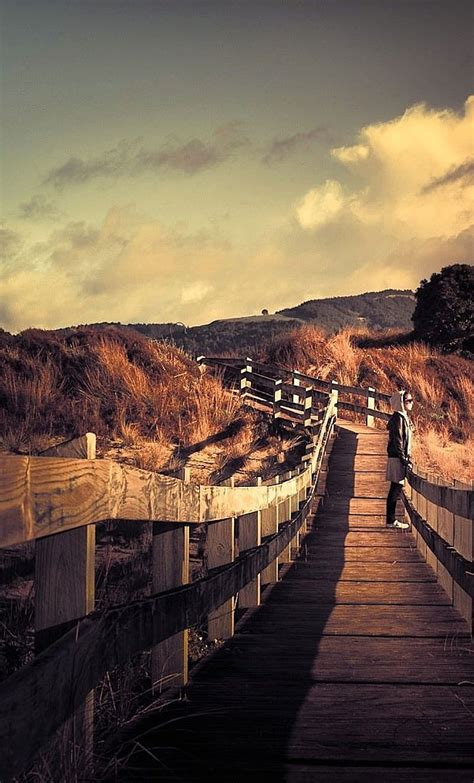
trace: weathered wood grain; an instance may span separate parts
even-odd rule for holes
[[[188,583],[190,578],[189,559],[190,532],[188,525],[178,526],[164,523],[154,523],[152,549],[153,564],[152,591],[156,594]],[[187,627],[153,647],[152,652],[152,687],[156,693],[160,693],[170,685],[175,687],[185,685],[188,680],[188,653],[189,635]]]
[[[53,534],[108,519],[200,523],[256,511],[275,504],[300,492],[307,483],[305,472],[278,485],[255,487],[198,486],[170,477],[103,460],[80,460],[46,457],[24,457],[0,455],[0,543],[2,547]],[[316,465],[305,470],[315,472]]]

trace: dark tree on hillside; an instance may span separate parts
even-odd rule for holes
[[[466,264],[455,264],[444,268],[438,273],[434,273],[429,280],[422,280],[415,294],[416,305],[413,317],[415,336],[418,338],[448,351],[465,351],[474,352],[474,266]]]

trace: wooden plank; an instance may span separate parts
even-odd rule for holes
[[[38,539],[35,546],[35,615],[35,650],[37,654],[51,645],[62,635],[61,626],[86,615],[95,609],[95,543],[96,535],[95,524],[54,535]],[[83,704],[76,709],[75,713],[64,729],[64,740],[75,753],[81,747],[81,774],[87,776],[92,774],[94,718],[94,694],[92,690],[87,695]],[[92,432],[81,437],[58,445],[54,449],[58,457],[96,460],[96,437]]]
[[[453,604],[456,609],[465,620],[471,632],[473,631],[473,598],[465,591],[453,580]]]
[[[328,507],[326,502],[323,507],[323,511],[318,516],[316,523],[316,528],[324,528],[329,530],[376,529],[385,530],[385,514],[365,514],[357,513],[345,514],[340,511],[331,511]]]
[[[473,530],[474,524],[473,520],[457,515],[454,515],[454,547],[467,561],[474,561],[474,543]]]
[[[153,541],[152,545],[153,559],[153,572],[152,585],[153,593],[157,593],[189,583],[189,526],[185,525],[178,527],[172,524],[154,523],[153,528]],[[188,629],[183,629],[152,648],[152,685],[154,693],[161,693],[169,687],[177,687],[185,685],[188,680],[188,650],[189,634]]]
[[[210,689],[208,683],[193,687],[193,708],[197,713],[195,721],[187,722],[192,751],[199,758],[199,747],[206,736],[212,736],[212,758],[230,763],[238,781],[241,768],[259,755],[261,761],[281,755],[282,759],[351,761],[371,762],[414,763],[473,764],[474,700],[469,688],[441,685],[322,683],[297,687],[297,683],[279,682],[278,710],[275,710],[275,687],[273,681],[262,678],[242,700],[242,691],[246,683],[234,677],[235,687],[220,679],[218,688]],[[229,738],[236,736],[246,753],[235,753],[235,742],[229,743]],[[219,719],[211,714],[220,708]]]
[[[288,521],[291,519],[291,498],[288,498],[282,502],[278,504],[277,509],[277,513],[278,525],[279,525]],[[291,562],[291,543],[283,550],[279,558],[279,564]]]
[[[319,604],[328,603],[332,605],[343,604],[379,604],[402,605],[452,605],[450,600],[443,589],[434,582],[370,582],[340,581],[335,584],[327,580],[307,580],[301,578],[290,581],[285,579],[273,586],[270,593],[265,595],[266,601],[271,599],[273,604],[293,602],[304,604]]]
[[[39,456],[46,457],[58,457],[84,459],[96,459],[96,434],[88,432],[85,435],[62,442],[46,449],[40,452]]]
[[[46,457],[20,457],[0,454],[0,543],[2,547],[108,519],[200,523],[256,511],[277,503],[299,492],[307,481],[307,476],[303,473],[279,485],[251,487],[200,486],[186,483],[181,480],[105,460],[81,460]]]
[[[229,518],[209,525],[207,533],[207,549],[208,567],[212,569],[232,562],[235,557],[235,518]],[[234,631],[234,597],[232,596],[208,614],[208,635],[210,640],[221,639],[226,639],[232,636]]]
[[[90,526],[40,539],[36,542],[35,565],[35,615],[36,649],[38,653],[58,638],[58,632],[53,627],[84,616],[94,610],[95,592],[95,526]]]
[[[239,553],[260,545],[261,543],[262,529],[261,512],[254,512],[238,518],[239,538]],[[238,596],[238,602],[239,608],[246,608],[260,605],[261,591],[261,576],[259,573],[254,580],[240,590]]]
[[[457,766],[432,766],[428,761],[426,766],[397,766],[395,762],[391,762],[387,765],[382,761],[380,765],[372,764],[366,767],[361,763],[354,766],[349,762],[342,764],[327,764],[321,763],[308,765],[298,761],[284,766],[283,773],[285,783],[341,783],[367,783],[367,780],[378,781],[385,783],[441,783],[449,781],[456,783],[472,783],[474,770]]]
[[[261,515],[262,537],[273,535],[278,529],[278,518],[276,506],[262,509]],[[278,558],[267,566],[261,573],[261,585],[263,586],[278,581]]]
[[[295,639],[300,635],[308,633],[323,635],[358,636],[432,637],[445,638],[450,635],[470,637],[466,622],[448,606],[398,606],[396,612],[392,606],[384,605],[360,605],[312,606],[310,610],[308,606],[290,605],[286,614],[281,605],[273,606],[270,602],[258,617],[254,618],[253,629],[261,633],[272,633],[276,628]]]
[[[415,473],[411,473],[408,480],[411,485],[422,497],[447,510],[454,514],[468,518],[474,518],[474,490],[450,486],[435,484],[420,476]]]
[[[322,544],[314,548],[310,548],[309,552],[318,564],[322,564],[325,561],[335,561],[339,558],[343,558],[344,562],[358,561],[384,563],[422,562],[422,558],[416,548],[407,546],[399,547],[395,546],[387,547],[380,546],[376,547],[350,546],[329,546]]]
[[[330,496],[325,506],[325,512],[333,512],[337,514],[349,514],[374,515],[383,516],[385,513],[385,499],[377,499],[361,497],[357,497],[338,499],[340,498]]]
[[[359,546],[376,548],[379,547],[412,547],[416,544],[413,535],[396,535],[397,531],[388,529],[384,526],[369,529],[371,530],[356,529],[346,530],[329,529],[325,527],[317,527],[306,540],[306,547],[309,552],[317,552],[317,547],[321,544],[336,546],[355,547]]]
[[[288,572],[286,579],[296,578],[299,573],[306,579],[326,579],[358,581],[389,582],[401,581],[414,582],[436,582],[436,575],[423,563],[402,563],[382,565],[375,563],[352,562],[344,564],[343,562],[330,562],[322,563],[297,561]]]
[[[252,621],[242,629],[247,632],[237,633],[228,645],[225,656],[217,656],[206,666],[200,669],[197,676],[202,684],[206,683],[210,689],[219,687],[218,682],[234,675],[247,680],[250,687],[264,675],[268,681],[278,681],[287,666],[288,658],[292,661],[291,682],[394,683],[415,683],[457,685],[461,682],[474,681],[474,650],[469,640],[463,639],[447,644],[445,639],[418,638],[402,639],[394,637],[347,637],[327,636],[319,637],[315,634],[298,635],[296,644],[294,638],[284,637],[281,633],[265,634],[253,632]]]
[[[438,582],[445,592],[451,603],[453,603],[453,586],[454,580],[445,567],[436,557],[434,554],[433,556],[436,561],[436,569],[434,569],[435,573],[436,573]],[[432,551],[427,547],[427,557],[430,557],[429,553]]]
[[[437,531],[441,538],[450,545],[454,545],[454,514],[446,509],[439,507],[437,510]],[[426,516],[421,515],[425,520]]]

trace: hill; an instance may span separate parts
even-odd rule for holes
[[[191,355],[232,353],[253,355],[257,346],[288,333],[297,327],[309,322],[331,334],[344,327],[360,327],[369,331],[379,331],[391,329],[401,332],[408,332],[412,330],[411,316],[415,305],[414,293],[409,290],[388,289],[384,291],[350,296],[309,300],[294,307],[285,309],[273,314],[258,315],[216,320],[208,324],[190,327],[182,323],[138,323],[122,325],[141,333],[151,339],[170,342],[185,350]],[[122,327],[121,323],[92,324],[96,329],[113,326]],[[56,331],[60,333],[71,334],[79,327],[70,327]]]
[[[278,312],[288,317],[309,321],[331,333],[347,326],[361,326],[371,331],[377,331],[387,329],[395,329],[403,331],[409,331],[413,328],[411,317],[414,311],[415,301],[414,293],[410,290],[387,289],[383,291],[366,293],[358,295],[309,300],[295,307],[282,310]]]

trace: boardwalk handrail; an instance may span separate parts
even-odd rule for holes
[[[190,584],[171,585],[147,598],[101,612],[93,612],[48,629],[57,640],[0,686],[0,743],[4,751],[0,766],[0,778],[6,781],[24,769],[54,732],[80,706],[105,673],[115,665],[126,662],[136,653],[151,647],[163,659],[161,648],[189,628],[222,607],[249,586],[287,551],[305,524],[313,497],[326,445],[335,421],[335,394],[329,397],[308,464],[302,466],[297,475],[279,484],[250,487],[200,487],[101,460],[77,460],[60,457],[25,458],[5,455],[1,461],[4,472],[0,488],[0,544],[37,539],[39,544],[54,538],[58,541],[102,519],[121,518],[154,522],[154,534],[162,528],[178,534],[191,524],[208,522],[211,528],[225,527],[229,517],[239,517],[243,535],[246,527],[260,526],[258,513],[272,510],[273,532],[257,537],[255,546],[244,546],[236,559],[209,571],[207,576]]]
[[[0,457],[0,547],[36,539],[39,546],[50,539],[59,541],[76,532],[91,529],[101,520],[122,519],[153,522],[154,538],[164,539],[168,532],[177,540],[153,560],[153,568],[161,568],[164,551],[174,557],[178,550],[186,563],[186,533],[192,525],[207,523],[218,549],[230,552],[225,560],[214,559],[206,576],[188,585],[185,579],[170,582],[154,576],[154,595],[109,610],[76,615],[48,630],[58,639],[0,687],[0,742],[7,752],[0,766],[0,778],[5,781],[22,770],[58,727],[74,712],[109,669],[130,659],[136,653],[151,648],[162,662],[164,646],[181,634],[180,655],[186,657],[185,630],[208,616],[213,628],[224,628],[223,637],[232,633],[233,622],[219,625],[217,614],[252,586],[255,603],[242,603],[243,607],[259,605],[259,580],[272,567],[274,581],[279,556],[288,558],[289,547],[304,527],[314,495],[325,448],[339,409],[365,414],[368,421],[390,415],[375,409],[375,401],[388,402],[389,396],[370,388],[344,386],[295,372],[257,364],[248,359],[232,361],[202,358],[200,363],[218,366],[239,381],[239,391],[246,397],[257,396],[277,416],[302,423],[313,436],[313,447],[305,465],[301,465],[297,474],[279,483],[243,487],[223,486],[206,487],[103,460],[77,459],[61,456],[20,457],[9,455]],[[472,533],[473,493],[471,489],[436,485],[415,472],[409,475],[406,503],[420,551],[436,568],[438,578],[465,616],[472,611]],[[236,559],[233,553],[234,518],[238,518],[243,544]],[[368,406],[341,400],[343,394],[363,396]],[[262,525],[263,513],[271,516],[270,527]],[[273,392],[267,395],[258,385]]]
[[[374,387],[363,387],[341,384],[334,380],[323,379],[300,372],[254,361],[250,358],[234,357],[213,357],[201,356],[196,360],[203,369],[207,366],[216,367],[236,381],[240,380],[240,391],[243,396],[251,399],[259,396],[257,392],[262,381],[269,386],[269,381],[280,383],[279,392],[285,392],[294,398],[285,401],[284,405],[287,411],[293,411],[298,416],[301,412],[295,396],[305,400],[308,390],[312,390],[313,402],[336,390],[338,394],[338,410],[346,410],[361,414],[367,417],[369,424],[376,418],[383,420],[388,420],[391,414],[376,408],[375,402],[389,403],[391,395],[377,391]],[[341,399],[341,395],[361,397],[368,401],[366,405],[362,405],[346,400]],[[310,423],[307,415],[304,423]]]
[[[473,522],[474,516],[474,492],[473,487],[456,481],[451,485],[435,476],[426,476],[416,465],[414,470],[409,472],[403,498],[406,512],[411,521],[418,549],[433,568],[441,585],[472,628],[473,624],[474,570],[473,562],[474,546]],[[294,385],[291,390],[300,388],[300,384],[309,384],[311,388],[324,393],[330,389],[337,392],[337,412],[348,411],[365,415],[367,424],[373,423],[374,418],[389,420],[390,414],[375,408],[375,402],[388,403],[391,395],[380,392],[373,388],[353,387],[314,377],[304,373],[287,370],[286,374],[292,378]],[[252,378],[264,373],[269,377],[282,374],[281,368],[256,362],[249,358],[203,357],[197,359],[201,366],[217,367],[231,374],[240,371],[246,379],[246,387],[241,387],[245,397],[253,382]],[[343,394],[367,398],[367,406],[340,399]]]
[[[261,510],[283,501],[300,491],[306,480],[303,472],[279,484],[259,486],[207,486],[187,483],[181,479],[170,477],[107,460],[80,460],[56,457],[28,457],[12,455],[0,455],[0,548],[112,519],[185,523],[195,525]]]

